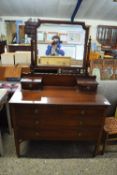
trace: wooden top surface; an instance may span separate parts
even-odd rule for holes
[[[87,92],[82,92],[77,89],[78,88],[72,87],[44,87],[43,90],[33,91],[26,90],[21,92],[22,91],[16,91],[12,97],[9,103],[14,103],[31,104],[45,104],[52,105],[50,104],[59,105],[89,105],[87,106],[94,105],[102,105],[106,106],[110,105],[110,104],[107,99],[103,96],[95,93]]]
[[[21,76],[21,67],[9,66],[8,68],[7,66],[4,76],[5,78],[9,78],[13,77],[16,78],[20,78]]]

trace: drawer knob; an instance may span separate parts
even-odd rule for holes
[[[83,121],[80,121],[80,125],[83,125]]]
[[[39,136],[39,132],[36,132],[35,135],[38,136]]]
[[[29,88],[32,88],[32,84],[29,84]]]
[[[78,136],[81,137],[82,135],[81,131],[79,134],[78,132]]]
[[[81,137],[82,135],[82,133],[81,132],[77,132],[78,137]]]
[[[38,114],[38,109],[35,109],[34,112],[36,114]]]
[[[38,119],[36,122],[35,120],[35,124],[38,125],[39,123]]]
[[[81,110],[81,115],[84,115],[85,113],[85,111],[83,110]]]

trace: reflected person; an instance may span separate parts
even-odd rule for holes
[[[63,56],[65,55],[63,48],[62,50],[62,43],[61,45],[62,41],[61,43],[60,38],[58,35],[56,35],[52,37],[52,43],[47,46],[46,55],[56,56],[54,55],[58,56],[56,55],[60,56],[58,55]]]

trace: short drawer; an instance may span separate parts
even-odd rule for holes
[[[19,120],[22,119],[27,118],[25,119],[29,118],[33,118],[37,116],[42,117],[54,115],[55,117],[55,115],[60,116],[60,112],[59,108],[55,105],[50,107],[43,105],[39,105],[39,106],[35,104],[36,105],[25,104],[27,105],[22,104],[24,105],[15,105],[14,109],[15,111],[15,115]]]
[[[97,116],[96,117],[100,116],[98,117],[103,116],[104,116],[104,111],[106,110],[102,107],[95,106],[97,107],[93,106],[80,106],[82,107],[78,106],[71,106],[67,107],[69,106],[63,106],[65,107],[61,107],[61,113],[65,115],[65,116],[69,116],[74,117],[74,116],[87,117],[93,116],[93,117]]]

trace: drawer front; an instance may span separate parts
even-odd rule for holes
[[[65,128],[72,127],[72,128],[80,126],[94,126],[103,125],[104,121],[104,117],[103,116],[104,110],[102,107],[98,107],[98,109],[94,107],[93,110],[89,107],[85,107],[63,106],[54,106],[54,105],[50,107],[50,106],[41,106],[33,105],[35,106],[26,105],[24,108],[21,104],[19,109],[19,106],[16,106],[15,110],[16,122],[18,125],[25,126],[29,125],[30,127],[34,127],[38,126],[41,128],[50,128],[50,127],[54,128],[58,127],[61,128]]]
[[[99,126],[103,125],[104,121],[104,117],[99,117],[91,116],[89,117],[85,116],[87,117],[82,117],[76,116],[76,117],[60,115],[62,116],[58,117],[60,116],[56,117],[58,116],[53,116],[43,119],[45,118],[40,118],[40,126],[43,127],[49,128],[50,127],[55,127],[55,128],[57,127],[70,128],[68,127],[73,128],[78,128],[80,126]]]
[[[28,105],[22,104],[24,105],[15,105],[14,109],[15,111],[15,116],[16,116],[18,120],[23,119],[39,117],[45,117],[53,115],[60,116],[60,112],[59,107],[55,105],[51,105],[51,108],[49,105],[49,107],[45,105],[35,105],[37,104],[33,105]]]
[[[44,106],[43,105],[38,107],[37,106],[37,110],[35,107],[35,113],[36,115],[36,110],[38,111],[37,114],[39,114],[41,116],[45,117],[55,115],[61,117],[61,115],[63,116],[78,117],[78,116],[83,117],[88,116],[86,117],[95,116],[97,117],[98,115],[100,118],[100,113],[102,117],[104,114],[105,109],[104,107],[90,106],[68,106],[70,105],[64,106],[63,105],[57,106],[56,105]]]
[[[16,121],[16,125],[19,127],[28,128],[47,129],[78,129],[80,127],[85,127],[89,126],[90,128],[93,127],[102,126],[104,122],[104,118],[102,118],[96,117],[98,118],[89,117],[86,119],[87,118],[73,117],[74,118],[68,117],[56,117],[52,116],[54,117],[44,118],[36,118],[38,119],[34,118],[30,118],[26,120],[27,119],[21,119]]]
[[[81,117],[88,116],[86,117],[95,116],[101,116],[99,115],[103,116],[104,114],[105,109],[104,107],[92,106],[80,106],[82,107],[76,106],[62,106],[52,105],[48,106],[44,105],[29,105],[25,104],[27,105],[15,105],[15,112],[18,116],[22,117],[23,114],[23,117],[27,117],[32,116],[32,117],[36,116],[40,116],[45,117],[54,115],[59,116],[63,115],[66,116],[75,117],[79,116]]]
[[[96,116],[96,117],[100,116],[99,117],[104,115],[105,108],[100,106],[71,106],[67,107],[69,106],[65,106],[60,109],[63,111],[61,111],[64,115],[68,116],[72,116],[73,118],[73,116],[86,117],[92,117],[90,116],[94,117]]]
[[[96,140],[98,138],[100,129],[99,128],[95,128],[91,129],[83,128],[76,130],[68,129],[70,130],[56,130],[58,129],[54,130],[53,129],[49,130],[45,130],[47,129],[43,130],[40,129],[36,130],[35,128],[35,130],[19,128],[18,131],[17,136],[18,134],[19,139],[34,139],[51,140]]]

